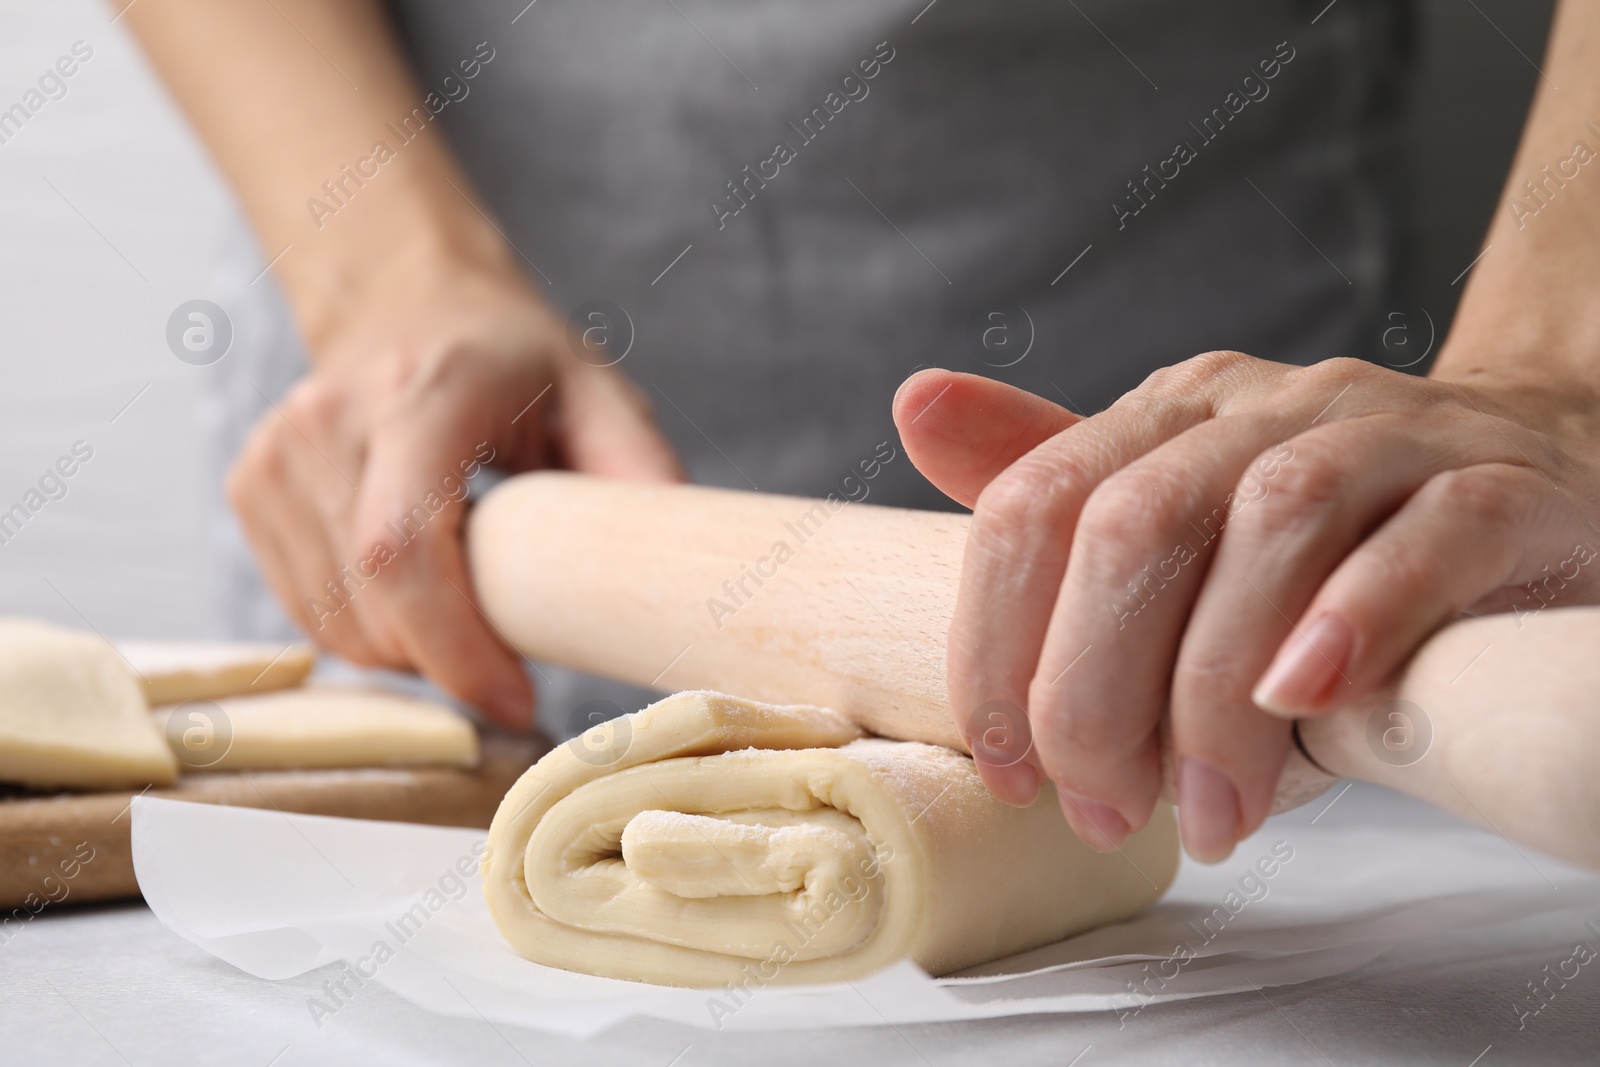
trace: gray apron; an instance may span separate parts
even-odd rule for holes
[[[1378,351],[1404,257],[1403,72],[1410,48],[1410,6],[1376,0],[1246,0],[1203,4],[1158,0],[538,0],[401,0],[391,6],[406,47],[443,130],[545,297],[565,315],[605,303],[632,343],[619,367],[641,384],[696,482],[815,496],[835,490],[887,441],[897,452],[866,488],[872,503],[948,508],[899,451],[889,405],[897,385],[919,365],[988,374],[1085,412],[1101,408],[1158,368],[1219,347],[1295,364]]]

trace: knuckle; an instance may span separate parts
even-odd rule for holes
[[[414,347],[410,345],[386,347],[374,353],[368,364],[367,372],[374,394],[379,397],[392,396],[403,392],[417,376],[421,362]]]
[[[481,378],[484,361],[482,352],[476,345],[460,339],[452,339],[429,348],[421,357],[413,361],[400,361],[408,370],[402,383],[402,390],[406,392],[448,390],[473,387]]]
[[[1213,350],[1193,356],[1180,365],[1185,368],[1192,377],[1205,380],[1213,379],[1230,374],[1240,367],[1251,362],[1252,358],[1244,353],[1232,350]]]
[[[1215,653],[1181,656],[1173,671],[1173,711],[1175,717],[1187,717],[1197,713],[1203,714],[1218,707],[1236,705],[1248,691],[1254,679],[1240,669],[1243,658],[1234,651],[1223,649]]]
[[[1378,373],[1378,369],[1366,361],[1351,357],[1333,357],[1308,365],[1298,375],[1301,382],[1315,386],[1340,388],[1364,380]]]
[[[1244,500],[1256,499],[1259,503],[1258,519],[1273,528],[1296,524],[1306,515],[1318,516],[1336,506],[1347,492],[1351,479],[1341,460],[1339,450],[1326,440],[1302,439],[1295,442],[1292,461],[1278,465],[1270,481],[1258,480],[1254,466],[1244,473],[1236,486],[1235,495]]]
[[[1351,355],[1335,355],[1325,360],[1318,360],[1303,371],[1304,377],[1345,384],[1366,378],[1379,369],[1364,360],[1359,360]]]
[[[1372,541],[1363,551],[1365,578],[1395,601],[1407,601],[1418,595],[1447,586],[1451,569],[1426,544],[1400,543],[1391,537]]]
[[[1294,445],[1288,442],[1281,442],[1257,454],[1257,455],[1238,477],[1233,490],[1233,496],[1240,506],[1259,502],[1273,491],[1284,468],[1293,462],[1297,456]]]
[[[285,416],[297,430],[311,436],[325,436],[338,426],[342,418],[345,406],[343,398],[337,390],[326,384],[316,375],[299,380],[286,396],[282,404]]]
[[[1058,699],[1046,700],[1039,691],[1049,685],[1047,681],[1037,678],[1031,683],[1029,693],[1030,722],[1034,743],[1044,767],[1052,776],[1072,770],[1087,761],[1094,761],[1119,752],[1127,745],[1126,731],[1121,728],[1117,717],[1107,712],[1063,707]]]
[[[1009,543],[1019,532],[1056,527],[1069,512],[1077,493],[1078,480],[1071,468],[1055,460],[1041,460],[1026,456],[1014,463],[989,483],[979,494],[974,514],[973,535],[984,541],[995,538]]]
[[[1080,518],[1075,548],[1109,561],[1124,561],[1138,557],[1140,563],[1153,540],[1164,544],[1178,517],[1188,511],[1192,492],[1179,476],[1153,467],[1136,471],[1126,468],[1101,483],[1089,496]]]
[[[1520,474],[1512,469],[1496,465],[1444,471],[1430,479],[1419,492],[1422,502],[1437,506],[1475,525],[1489,528],[1510,526],[1519,516],[1523,486]]]
[[[1252,361],[1252,357],[1240,352],[1229,350],[1216,350],[1199,354],[1175,364],[1157,369],[1149,375],[1135,392],[1165,395],[1190,393],[1199,385],[1213,382],[1235,372],[1238,368]]]

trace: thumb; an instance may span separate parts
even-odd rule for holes
[[[679,458],[656,425],[648,398],[630,379],[616,370],[586,366],[576,368],[562,379],[561,407],[553,429],[567,464],[576,471],[647,482],[678,482],[686,478]]]
[[[984,377],[934,368],[916,373],[902,383],[893,401],[893,416],[907,454],[917,469],[945,494],[970,509],[981,491],[995,476],[1044,441],[1082,420],[1061,406],[1023,390]]]

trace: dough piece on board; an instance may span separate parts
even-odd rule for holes
[[[474,766],[478,760],[477,732],[468,720],[444,705],[379,691],[351,688],[315,687],[212,701],[199,700],[157,709],[151,714],[185,773],[197,771],[240,771],[408,766]]]
[[[0,780],[36,788],[108,789],[171,784],[177,765],[158,731],[151,728],[146,702],[133,674],[112,646],[98,637],[24,619],[0,619]]]
[[[142,677],[147,701],[153,706],[193,700],[215,700],[230,696],[265,693],[302,684],[315,665],[315,652],[310,646],[235,642],[117,641],[117,648]]]
[[[1164,806],[1114,854],[1097,854],[1074,835],[1049,788],[1030,808],[1009,807],[992,797],[967,756],[939,746],[866,737],[847,719],[821,707],[765,705],[710,692],[683,692],[591,730],[543,756],[509,791],[491,826],[483,867],[484,893],[497,926],[516,951],[537,963],[616,978],[686,987],[848,981],[908,957],[936,975],[1028,950],[1131,916],[1158,898],[1176,874],[1179,847],[1172,810]]]

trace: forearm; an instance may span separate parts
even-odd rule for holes
[[[1467,383],[1489,383],[1538,392],[1559,392],[1584,402],[1600,390],[1600,232],[1600,4],[1563,0],[1557,12],[1536,96],[1480,261],[1473,269],[1452,330],[1431,376]]]
[[[500,272],[513,272],[501,237],[466,198],[473,193],[432,119],[377,0],[145,0],[127,10],[133,30],[235,190],[269,259],[285,252],[275,268],[314,355],[338,329],[341,309],[359,306],[383,290],[412,287],[449,264],[469,264]]]

